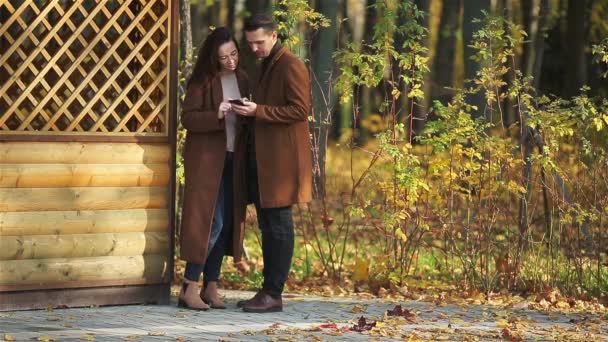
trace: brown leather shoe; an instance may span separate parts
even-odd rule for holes
[[[238,308],[242,308],[245,305],[257,298],[257,297],[262,295],[262,291],[261,290],[257,292],[252,298],[244,300],[237,301],[236,305]]]
[[[278,312],[282,311],[282,297],[275,298],[264,292],[259,292],[256,296],[242,306],[244,312],[257,313]]]

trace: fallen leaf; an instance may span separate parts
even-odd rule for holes
[[[327,324],[322,324],[319,326],[320,328],[329,329],[337,329],[338,327],[336,323],[325,323]]]
[[[4,340],[7,341],[16,341],[13,336],[9,334],[5,334],[4,336]]]
[[[350,328],[351,331],[354,331],[361,332],[370,330],[376,326],[376,322],[374,321],[368,323],[365,317],[361,316],[359,319],[357,324]]]
[[[350,312],[355,313],[361,313],[365,311],[365,306],[359,304],[355,304],[351,309]]]
[[[148,336],[165,336],[166,334],[165,332],[161,331],[155,331],[153,332],[148,332]]]
[[[523,338],[520,333],[513,331],[507,327],[506,327],[502,329],[501,332],[502,337],[507,339],[511,342],[516,342],[523,341]]]
[[[509,324],[507,320],[503,319],[499,319],[501,320],[496,321],[497,326],[501,328],[509,327],[508,326]]]
[[[407,342],[422,342],[414,332],[408,339]]]
[[[387,315],[390,316],[399,316],[404,317],[410,319],[414,318],[418,315],[408,309],[403,309],[401,305],[396,305],[393,310],[387,310]]]
[[[43,342],[47,342],[56,341],[56,339],[50,336],[46,335],[42,335],[37,338],[37,340]]]
[[[516,304],[511,307],[515,310],[521,310],[528,309],[530,304],[528,301],[523,301],[521,302]]]
[[[95,340],[95,335],[91,333],[87,333],[82,336],[81,335],[81,339],[91,341]]]
[[[141,336],[139,335],[129,335],[124,337],[123,336],[122,340],[136,340],[141,338]]]

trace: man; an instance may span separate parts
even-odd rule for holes
[[[262,234],[262,244],[264,268],[263,273],[264,280],[262,288],[253,298],[237,303],[245,312],[271,312],[282,311],[282,293],[290,270],[294,247],[294,230],[292,218],[292,204],[309,202],[312,198],[312,159],[308,125],[308,118],[310,107],[310,82],[308,70],[302,61],[280,44],[275,23],[270,15],[258,14],[245,19],[244,29],[247,42],[254,54],[262,60],[258,81],[254,83],[252,97],[242,105],[232,104],[233,110],[246,118],[247,125],[242,129],[237,142],[248,156],[242,160],[244,165],[234,165],[238,172],[247,171],[241,175],[245,178],[249,201],[255,204],[258,221]]]

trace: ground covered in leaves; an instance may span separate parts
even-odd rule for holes
[[[439,294],[433,295],[413,294],[405,295],[388,293],[381,298],[368,293],[348,294],[303,295],[292,293],[285,294],[284,312],[254,315],[243,312],[235,306],[237,300],[250,297],[254,292],[222,290],[229,309],[198,312],[176,308],[174,301],[171,305],[148,305],[55,309],[0,313],[0,341],[80,341],[84,340],[117,341],[141,340],[146,341],[355,341],[381,340],[386,341],[526,341],[530,340],[547,341],[581,340],[594,341],[608,340],[607,310],[602,304],[592,301],[568,301],[554,291],[537,298],[524,298],[519,296],[474,294],[467,298]]]

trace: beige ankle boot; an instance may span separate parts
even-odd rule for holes
[[[216,309],[226,309],[226,306],[220,298],[218,293],[217,286],[217,281],[213,281],[208,283],[206,289],[202,290],[200,294],[201,299],[206,303],[210,305],[211,308]]]
[[[184,279],[181,290],[179,296],[178,303],[178,307],[182,307],[195,310],[208,310],[210,306],[203,302],[199,296],[199,290],[197,282],[189,281],[191,280]]]

